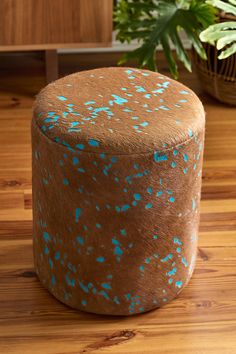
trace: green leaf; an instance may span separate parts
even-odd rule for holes
[[[175,46],[176,52],[179,59],[183,63],[187,70],[191,72],[192,71],[190,58],[189,57],[185,49],[184,48],[178,33],[176,31],[171,34],[171,38],[172,42]]]
[[[236,22],[231,21],[227,21],[227,22],[220,23],[213,25],[212,25],[200,34],[200,38],[202,42],[207,42],[213,45],[216,44],[217,49],[219,50],[223,48],[227,45],[230,45],[230,48],[227,49],[221,53],[218,57],[219,59],[223,59],[233,54],[234,54],[234,45],[236,41]]]
[[[226,45],[231,44],[235,42],[236,42],[236,31],[232,31],[231,34],[229,34],[221,38],[217,41],[217,49],[219,50],[226,46]]]
[[[236,15],[236,7],[232,5],[227,3],[220,0],[207,0],[206,3],[211,5],[227,13],[232,13],[230,14]],[[235,3],[231,0],[231,1],[233,4]]]
[[[187,34],[188,37],[192,43],[193,46],[195,50],[202,59],[206,60],[207,58],[204,48],[201,42],[198,37],[194,32],[191,27],[188,27],[186,26],[185,30]]]
[[[232,45],[225,50],[221,52],[221,53],[218,57],[218,59],[225,59],[234,54],[235,52],[236,54],[236,43],[233,43]]]
[[[195,49],[202,58],[206,59],[206,53],[199,39],[199,33],[204,29],[215,22],[215,9],[204,0],[131,0],[121,0],[118,4],[115,13],[115,28],[117,31],[117,38],[122,42],[136,39],[142,43],[138,48],[124,56],[121,61],[122,64],[129,59],[136,59],[139,67],[146,67],[152,70],[156,70],[156,49],[158,45],[162,46],[172,76],[178,78],[178,72],[176,60],[171,51],[170,43],[173,42],[176,52],[176,58],[182,62],[188,70],[191,70],[191,62],[184,48],[181,38],[178,33],[180,28],[184,31]]]
[[[177,65],[172,54],[168,39],[168,37],[166,36],[162,36],[161,42],[165,56],[169,65],[169,68],[171,73],[175,80],[176,79],[178,78],[178,70]]]

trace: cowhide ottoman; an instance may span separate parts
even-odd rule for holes
[[[32,127],[33,161],[33,227],[34,255],[36,271],[42,283],[57,299],[74,308],[99,314],[128,315],[141,313],[163,305],[175,298],[188,282],[192,274],[196,258],[205,117],[202,104],[193,92],[181,84],[162,75],[144,70],[125,68],[104,68],[74,74],[53,82],[40,92],[35,103]]]

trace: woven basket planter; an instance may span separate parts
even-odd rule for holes
[[[223,60],[219,60],[218,57],[219,53],[215,47],[208,44],[204,44],[208,60],[201,59],[197,53],[193,49],[193,59],[198,77],[201,84],[204,90],[209,94],[220,101],[232,105],[236,105],[236,56],[235,54]],[[221,15],[221,21],[226,20],[232,20],[232,17],[229,18]]]

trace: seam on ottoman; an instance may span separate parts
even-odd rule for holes
[[[157,151],[162,153],[170,151],[172,151],[178,147],[181,146],[181,147],[186,145],[194,139],[197,135],[198,134],[193,134],[193,136],[188,139],[183,141],[183,142],[177,144],[172,147],[165,149],[161,149],[151,150],[147,152],[131,153],[120,153],[100,151],[99,152],[93,151],[83,150],[85,151],[77,150],[81,153],[79,154],[85,153],[97,155],[104,153],[108,155],[123,156],[145,155],[149,155],[152,154]],[[36,120],[35,121],[33,116],[32,121],[32,127],[35,126],[41,135],[42,135],[48,140],[52,143],[53,143],[68,150],[68,147],[60,143],[58,143],[45,134],[41,129]],[[77,151],[74,147],[70,147],[70,148],[75,150],[75,152]],[[197,133],[204,132],[204,128],[203,130]]]

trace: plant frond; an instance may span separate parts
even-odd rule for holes
[[[236,43],[233,43],[232,45],[225,50],[221,52],[221,54],[217,57],[220,59],[225,59],[234,54],[235,52],[236,54]]]
[[[236,15],[236,7],[228,3],[224,2],[220,0],[207,0],[206,3],[211,5],[227,13],[232,13],[230,14]],[[232,3],[232,0],[231,1]]]
[[[118,4],[114,14],[115,22],[115,27],[117,31],[117,38],[123,42],[130,42],[133,38],[141,42],[140,47],[129,53],[124,56],[121,61],[122,64],[129,59],[136,59],[140,67],[146,67],[152,70],[156,70],[156,49],[159,44],[162,46],[172,76],[178,78],[178,69],[177,64],[171,50],[170,43],[173,42],[176,52],[176,58],[181,61],[188,70],[191,70],[191,62],[184,48],[181,38],[178,33],[180,27],[186,34],[195,49],[202,58],[206,59],[206,54],[202,45],[199,39],[199,33],[204,29],[215,22],[216,16],[216,10],[204,0],[143,0],[139,1],[135,0],[121,0]]]

